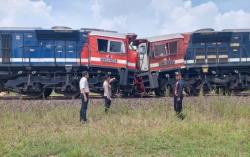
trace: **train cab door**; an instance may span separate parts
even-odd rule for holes
[[[73,63],[73,65],[77,64],[77,57],[76,42],[74,41],[66,41],[66,45],[65,58],[65,64],[72,65]]]
[[[56,65],[63,65],[65,64],[65,60],[66,54],[65,56],[66,52],[66,42],[64,41],[55,41],[55,59]]]
[[[147,51],[147,43],[141,43],[141,45],[140,43],[138,47],[139,59],[138,63],[140,70],[141,71],[148,71],[149,69],[149,57]]]
[[[11,62],[17,62],[23,64],[24,60],[24,45],[23,47],[24,43],[24,38],[23,33],[14,33],[13,36],[13,55],[11,60],[13,61]]]
[[[2,34],[0,35],[1,37],[0,36],[1,47],[2,63],[5,64],[10,64],[11,62],[11,52],[12,42],[12,38],[11,34]]]

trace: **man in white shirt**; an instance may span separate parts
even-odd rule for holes
[[[105,112],[107,113],[111,105],[111,98],[112,94],[111,89],[111,84],[109,84],[115,80],[115,78],[113,78],[111,79],[110,75],[106,75],[108,76],[105,76],[105,79],[103,83],[104,94],[105,104],[104,102],[105,106]]]
[[[81,96],[82,105],[80,111],[80,122],[82,122],[83,120],[84,124],[87,120],[87,111],[89,99],[89,91],[90,93],[88,82],[89,75],[87,71],[84,71],[82,74],[83,77],[81,79],[79,84],[80,88]]]

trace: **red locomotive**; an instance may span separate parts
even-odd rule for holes
[[[165,35],[156,37],[152,37],[144,39],[138,39],[137,42],[139,54],[139,67],[141,71],[139,76],[143,78],[144,86],[146,92],[154,91],[157,96],[163,96],[168,93],[172,93],[173,87],[174,77],[174,73],[178,70],[185,67],[184,60],[185,55],[188,45],[190,37],[190,33],[185,33],[181,34],[177,34]]]

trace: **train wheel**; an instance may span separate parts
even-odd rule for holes
[[[200,94],[200,89],[196,89],[196,86],[194,85],[189,85],[191,86],[187,86],[185,89],[185,91],[188,95],[189,96],[199,96]]]
[[[157,97],[161,97],[165,94],[159,89],[155,89],[155,91],[154,92]]]
[[[200,94],[200,89],[196,89],[195,87],[192,87],[190,91],[190,95],[193,96],[199,96]]]
[[[50,88],[46,88],[43,93],[43,98],[47,98],[48,97],[52,94],[53,90]]]
[[[166,86],[161,89],[157,88],[159,89],[155,89],[155,91],[154,91],[156,96],[159,97],[172,97],[173,95],[173,90],[170,86]]]

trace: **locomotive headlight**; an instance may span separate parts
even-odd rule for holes
[[[237,75],[239,72],[238,70],[234,70],[234,71]]]
[[[32,71],[32,74],[35,75],[36,73],[36,71]]]

